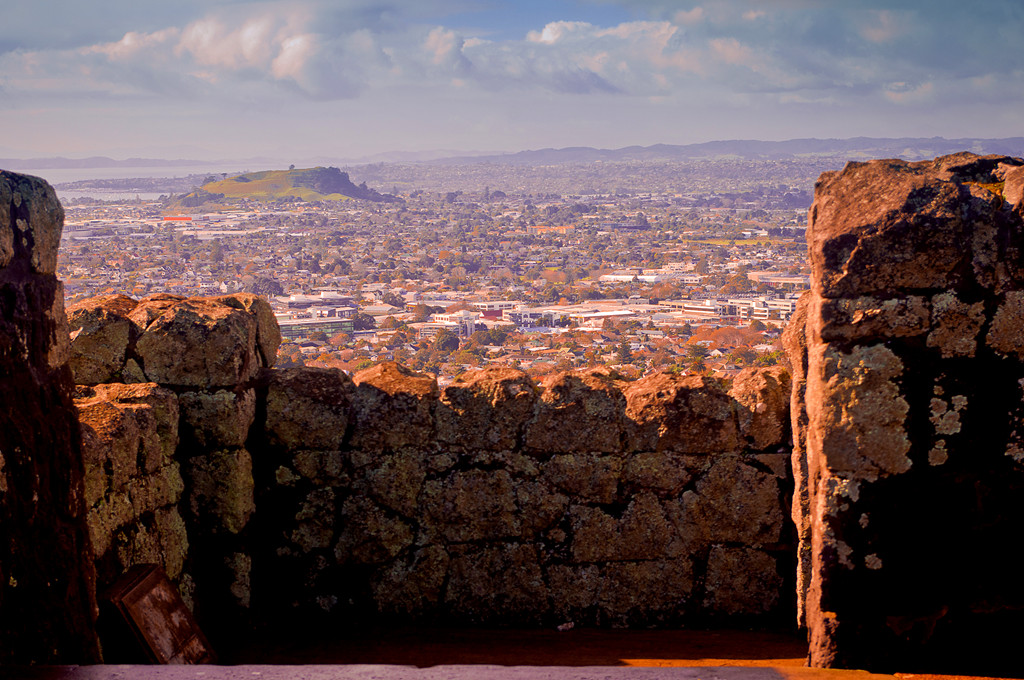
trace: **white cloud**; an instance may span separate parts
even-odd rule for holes
[[[551,45],[568,38],[593,31],[595,27],[589,23],[573,21],[558,21],[547,24],[541,31],[530,31],[525,39],[529,42],[542,43]]]
[[[718,38],[710,41],[710,46],[712,51],[719,59],[728,64],[750,67],[756,66],[753,57],[752,51],[749,47],[742,45],[739,41],[734,38]]]
[[[760,122],[750,111],[816,110],[837,121],[842,111],[875,109],[893,117],[955,104],[954,97],[1002,110],[1021,108],[1024,26],[999,0],[963,10],[951,0],[933,0],[936,11],[915,10],[879,0],[833,3],[822,0],[594,0],[594,4],[617,4],[630,10],[634,20],[602,22],[603,12],[584,11],[544,24],[517,26],[514,38],[482,20],[475,31],[445,20],[474,8],[485,17],[486,5],[469,0],[268,0],[261,2],[184,0],[181,11],[148,15],[146,23],[133,23],[129,0],[116,0],[125,11],[110,21],[123,30],[86,42],[77,38],[70,47],[0,48],[0,84],[7,112],[45,101],[117,115],[117,110],[161,110],[190,105],[200,117],[235,119],[288,108],[338,117],[358,108],[374,124],[373,112],[431,108],[434,118],[424,115],[423,135],[457,108],[485,116],[490,106],[507,125],[511,105],[533,114],[544,101],[551,116],[588,120],[594,131],[608,127],[600,113],[616,106],[623,120],[644,120],[655,101],[660,112],[700,112],[717,123],[720,115]],[[971,23],[982,14],[988,23]]]
[[[904,20],[894,12],[887,10],[877,10],[869,13],[867,20],[862,23],[859,32],[862,37],[873,43],[883,43],[891,41],[901,36],[905,31]]]
[[[440,27],[435,27],[428,34],[424,43],[424,47],[433,64],[438,65],[459,57],[464,43],[463,39],[453,31]]]
[[[686,25],[693,25],[699,23],[705,19],[705,13],[703,8],[698,6],[691,9],[678,11],[674,16],[674,21],[679,24]]]
[[[883,94],[886,99],[896,104],[904,105],[911,104],[917,104],[931,100],[935,94],[935,86],[933,82],[925,82],[918,84],[909,84],[905,82],[894,82],[886,84],[883,88]]]
[[[125,34],[123,38],[117,42],[98,45],[88,48],[84,51],[102,53],[113,59],[129,59],[141,54],[147,53],[166,45],[171,44],[178,39],[180,32],[177,28],[169,28],[148,34],[131,31]]]

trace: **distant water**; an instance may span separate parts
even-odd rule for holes
[[[207,174],[216,175],[226,171],[232,175],[240,171],[236,168],[220,168],[213,166],[163,166],[159,167],[129,167],[40,169],[9,167],[5,169],[41,177],[54,184],[87,180],[108,179],[167,177],[186,177],[190,175]]]
[[[41,177],[53,185],[69,182],[108,179],[144,178],[182,178],[194,175],[219,175],[225,172],[233,175],[242,171],[237,168],[218,168],[214,166],[162,166],[156,167],[71,168],[47,169],[38,169],[10,167],[5,169]],[[137,192],[118,190],[88,189],[63,190],[57,188],[58,199],[65,201],[83,198],[91,198],[105,200],[154,200],[171,192]]]
[[[107,201],[128,201],[137,199],[145,201],[150,201],[159,199],[161,195],[166,196],[171,192],[156,193],[152,192],[138,192],[106,191],[94,189],[72,191],[57,189],[56,192],[59,200],[66,202],[78,199],[86,198],[97,199]]]

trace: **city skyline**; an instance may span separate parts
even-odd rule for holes
[[[204,159],[257,156],[334,156],[349,158],[396,151],[513,151],[543,147],[683,144],[722,139],[778,140],[809,137],[1012,137],[1024,131],[1024,7],[1010,0],[971,5],[954,2],[860,2],[854,7],[818,0],[682,2],[667,0],[568,0],[509,2],[475,0],[221,1],[154,5],[105,0],[85,6],[54,0],[11,7],[0,31],[0,118],[8,134],[0,144],[0,156],[145,156]]]

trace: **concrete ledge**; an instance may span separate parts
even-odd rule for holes
[[[183,680],[625,680],[864,680],[896,677],[885,675],[874,675],[867,672],[802,668],[684,667],[606,667],[451,665],[422,668],[392,665],[304,665],[282,666],[256,665],[228,666],[153,666],[100,665],[96,666],[60,666],[2,669],[6,680]]]

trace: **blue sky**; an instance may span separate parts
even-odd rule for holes
[[[638,144],[699,142],[718,139],[879,136],[1024,136],[1024,2],[1013,0],[830,1],[816,0],[268,0],[256,1],[36,0],[7,7],[0,28],[0,156],[85,155],[239,158],[254,156],[351,158],[398,150],[511,150],[584,145],[610,148]]]

